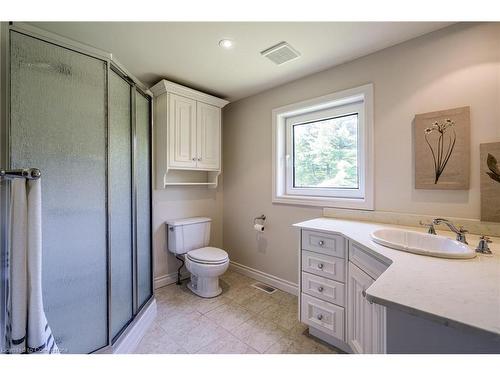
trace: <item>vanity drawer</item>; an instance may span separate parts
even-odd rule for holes
[[[302,250],[302,270],[307,272],[334,280],[344,282],[345,280],[345,261],[342,259],[308,251]]]
[[[302,292],[340,306],[345,307],[345,285],[339,282],[304,272],[302,272]]]
[[[364,271],[374,279],[377,279],[388,267],[388,265],[370,254],[364,248],[364,247],[352,241],[349,241],[349,260]]]
[[[343,237],[339,235],[326,233],[307,230],[302,230],[302,249],[315,252],[338,257],[342,258],[346,258],[346,241]]]
[[[309,326],[313,327],[339,339],[344,341],[344,308],[332,304],[302,293],[301,298],[301,321]]]

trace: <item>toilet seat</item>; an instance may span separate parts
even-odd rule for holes
[[[205,247],[198,249],[189,251],[186,256],[190,261],[200,264],[215,265],[222,264],[228,262],[228,254],[223,250],[218,248],[212,247]]]

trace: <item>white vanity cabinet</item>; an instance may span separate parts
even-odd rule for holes
[[[347,309],[348,313],[347,322],[347,342],[353,352],[361,354],[365,353],[378,354],[385,353],[385,309],[383,306],[369,302],[366,298],[366,290],[375,280],[351,262],[348,263],[348,305]]]
[[[362,246],[339,234],[305,229],[301,229],[300,264],[300,321],[309,326],[309,333],[346,351],[357,353],[386,353],[386,318],[385,307],[368,301],[366,297],[366,290],[388,266],[381,260],[373,256]]]
[[[341,235],[303,229],[301,233],[301,263],[300,277],[301,281],[300,300],[300,320],[309,326],[310,333],[338,346],[346,340],[345,331],[346,282],[347,248],[346,240]]]
[[[221,108],[228,104],[228,101],[182,86],[163,79],[150,89],[154,95],[155,160],[156,170],[156,185],[159,190],[171,185],[205,185],[213,187],[217,187],[217,179],[221,169]]]

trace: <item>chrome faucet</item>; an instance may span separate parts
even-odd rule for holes
[[[434,229],[434,224],[433,222],[429,223],[426,223],[422,221],[420,221],[420,225],[428,228],[428,234],[436,235],[435,228]]]
[[[480,240],[478,245],[476,249],[476,252],[484,254],[492,254],[491,250],[489,248],[488,244],[492,242],[489,237],[482,235],[484,236],[480,236]]]
[[[443,218],[437,218],[432,221],[433,226],[434,225],[444,224],[447,225],[450,230],[456,234],[456,240],[465,244],[468,244],[465,234],[469,232],[466,230],[461,226],[458,228],[452,223],[448,220]]]

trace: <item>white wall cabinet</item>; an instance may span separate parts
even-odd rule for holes
[[[221,109],[209,104],[198,102],[197,105],[197,117],[196,126],[197,140],[196,144],[197,156],[197,167],[204,169],[220,169],[220,164],[221,156],[220,152],[221,148]]]
[[[167,94],[168,96],[169,119],[168,124],[168,168],[197,168],[197,150],[196,137],[197,131],[196,114],[196,101],[174,94]]]
[[[221,171],[221,108],[228,104],[228,101],[164,80],[162,80],[150,89],[155,97],[154,108],[156,187],[160,189],[173,185],[204,185],[216,188],[218,177]]]
[[[300,320],[309,326],[309,332],[314,335],[347,352],[376,354],[386,352],[386,308],[368,301],[365,292],[380,274],[389,266],[368,253],[364,247],[338,234],[326,232],[302,229],[301,233],[300,258]]]

